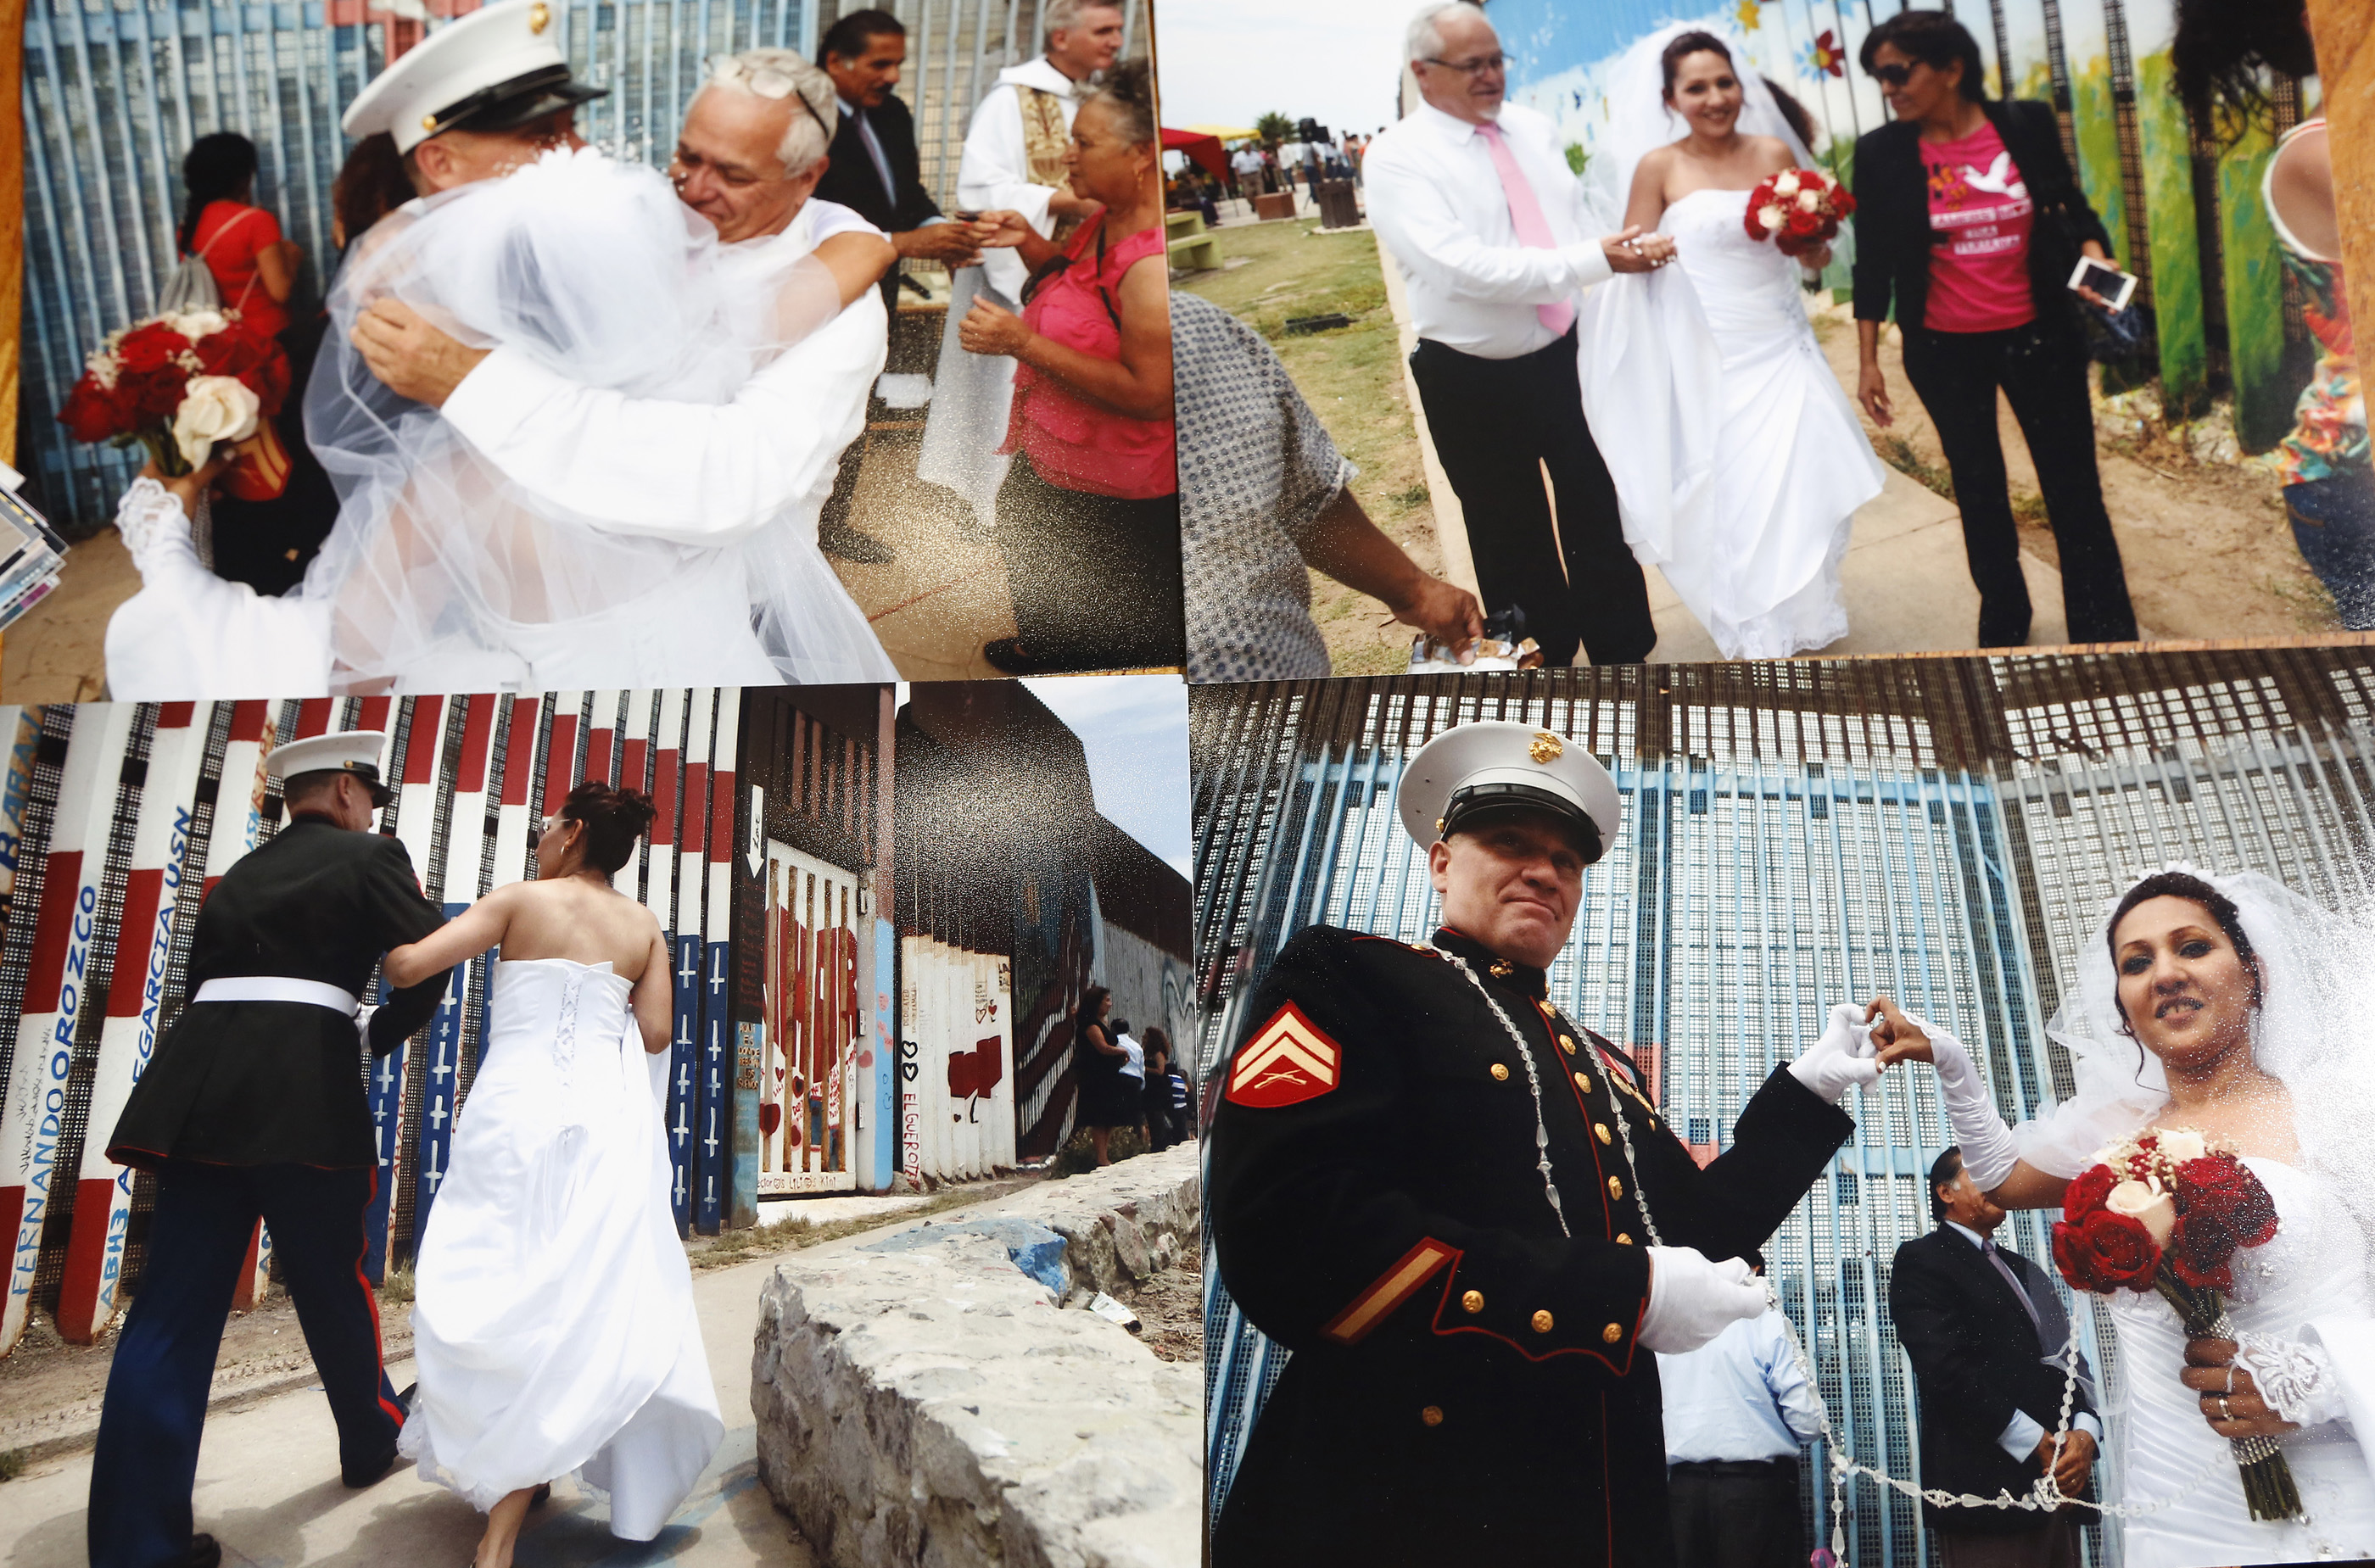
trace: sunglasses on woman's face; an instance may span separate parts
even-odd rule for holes
[[[1885,86],[1893,88],[1902,88],[1908,83],[1920,64],[1884,64],[1869,67],[1869,75]]]

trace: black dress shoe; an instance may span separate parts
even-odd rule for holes
[[[406,1419],[409,1419],[419,1385],[417,1380],[395,1396],[395,1401],[403,1412]]]
[[[897,558],[892,548],[845,523],[821,529],[818,542],[820,549],[826,553],[855,563],[868,564],[889,563]]]
[[[549,1481],[536,1486],[530,1496],[529,1505],[531,1509],[541,1507],[550,1500],[552,1489]]]
[[[220,1546],[210,1534],[199,1533],[192,1537],[190,1545],[182,1562],[188,1568],[218,1568],[223,1559]]]
[[[395,1442],[391,1440],[384,1453],[360,1466],[342,1468],[342,1482],[349,1489],[363,1489],[375,1484],[388,1474],[396,1464],[398,1456]]]

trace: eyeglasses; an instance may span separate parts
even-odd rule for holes
[[[770,66],[750,66],[736,54],[720,54],[710,57],[706,64],[711,82],[721,84],[739,83],[757,97],[775,100],[792,97],[806,111],[830,143],[833,132],[789,74]]]
[[[1463,62],[1454,62],[1430,57],[1424,57],[1424,63],[1440,66],[1465,76],[1472,77],[1487,72],[1498,72],[1506,69],[1507,60],[1505,53],[1495,53]]]
[[[1914,71],[1922,63],[1917,62],[1913,65],[1885,64],[1870,67],[1868,74],[1884,85],[1894,88],[1901,88],[1907,84]]]

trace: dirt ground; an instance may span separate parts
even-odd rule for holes
[[[1373,518],[1429,572],[1442,566],[1374,234],[1320,235],[1316,218],[1260,224],[1225,224],[1220,230],[1223,269],[1181,275],[1174,284],[1209,298],[1260,328],[1346,456],[1362,470],[1353,488]],[[2099,469],[2141,627],[2153,639],[2294,635],[2337,630],[2330,601],[2292,545],[2275,476],[2260,463],[2197,463],[2176,435],[2152,429],[2140,437],[2098,437]],[[1409,631],[1391,623],[1381,606],[1314,572],[1313,605],[1339,675],[1397,672],[1406,662]],[[1896,419],[1891,430],[1864,424],[1883,459],[1942,493],[1952,494],[1934,430],[1905,378],[1893,334],[1881,350]],[[2007,406],[1999,404],[2003,443],[2024,546],[2050,564],[2059,559],[2024,443]],[[1816,312],[1816,332],[1833,369],[1851,395],[1856,378],[1855,327],[1846,305],[1828,305]],[[1351,325],[1308,336],[1286,336],[1285,318],[1333,312],[1352,317]]]
[[[1199,1258],[1189,1257],[1117,1297],[1135,1312],[1141,1321],[1140,1338],[1160,1360],[1200,1365],[1203,1358],[1202,1330],[1203,1288]]]

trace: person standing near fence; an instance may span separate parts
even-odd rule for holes
[[[1896,119],[1858,140],[1852,170],[1859,245],[1851,272],[1860,347],[1859,403],[1883,429],[1894,419],[1878,357],[1880,329],[1893,317],[1902,330],[1904,371],[1933,422],[1953,477],[1970,572],[1981,597],[1977,643],[1987,649],[2026,644],[2032,615],[1999,432],[1997,390],[2007,399],[2029,449],[2057,547],[2070,642],[2131,642],[2139,636],[2117,540],[2104,505],[2097,463],[2086,335],[2068,280],[2082,254],[2109,265],[2108,234],[2071,171],[2050,104],[1987,99],[1977,41],[1945,11],[1911,10],[1884,19],[1864,37],[1858,57],[1880,86]]]
[[[371,832],[374,811],[394,798],[376,771],[385,735],[360,730],[289,742],[267,756],[292,819],[273,839],[237,863],[205,899],[187,966],[190,999],[134,1088],[106,1148],[110,1160],[160,1175],[145,1265],[111,1363],[92,1468],[87,1539],[92,1568],[214,1567],[222,1555],[211,1535],[193,1534],[192,1493],[210,1383],[239,1269],[259,1217],[265,1221],[337,1428],[340,1477],[349,1488],[370,1486],[392,1468],[407,1408],[384,1373],[376,1302],[361,1272],[367,1215],[379,1178],[376,1139],[357,1067],[358,1044],[384,1056],[429,1021],[445,995],[448,971],[427,975],[367,1010],[358,1001],[383,953],[441,927],[443,913],[423,895],[403,843]]]
[[[1821,1438],[1827,1417],[1799,1360],[1787,1320],[1776,1307],[1759,1317],[1734,1322],[1696,1351],[1658,1355],[1677,1568],[1798,1568],[1807,1558],[1799,1465],[1801,1446]]]

